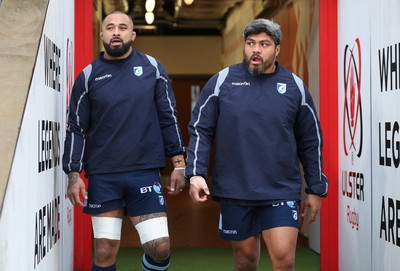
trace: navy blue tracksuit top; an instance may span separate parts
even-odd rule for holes
[[[68,121],[63,160],[63,168],[66,173],[84,171],[88,175],[102,173],[120,172],[154,168],[161,168],[165,166],[165,158],[184,153],[185,149],[182,142],[175,106],[175,98],[168,77],[164,68],[159,62],[150,56],[134,50],[129,57],[119,60],[105,60],[102,52],[99,57],[79,74],[73,86],[68,113]]]
[[[188,148],[187,166],[185,172],[185,177],[200,176],[207,178],[210,153],[213,142],[215,142],[215,162],[212,177],[212,197],[217,198],[227,198],[241,200],[301,200],[302,179],[299,160],[303,167],[307,193],[325,196],[327,192],[328,181],[322,171],[322,136],[319,122],[311,95],[301,79],[276,63],[276,71],[262,76],[252,76],[249,72],[247,66],[244,62],[224,69],[210,79],[201,92],[192,114],[189,130],[191,139]]]

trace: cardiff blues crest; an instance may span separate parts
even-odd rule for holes
[[[142,66],[136,66],[138,67],[133,67],[134,74],[137,76],[141,76],[143,74],[143,70]]]

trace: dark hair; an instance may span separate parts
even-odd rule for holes
[[[273,38],[276,45],[279,45],[282,39],[282,34],[281,30],[280,25],[276,23],[271,20],[263,19],[255,19],[255,20],[249,23],[245,28],[243,34],[245,41],[249,35],[254,34],[259,34],[264,32]]]

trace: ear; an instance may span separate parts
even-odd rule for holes
[[[275,56],[277,57],[279,55],[280,51],[280,44],[278,45],[276,45],[275,52]]]
[[[132,31],[132,38],[131,36],[132,43],[136,38],[136,32],[134,31]]]

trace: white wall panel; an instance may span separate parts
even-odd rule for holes
[[[72,207],[65,196],[66,190],[66,177],[61,168],[62,143],[65,135],[66,103],[66,96],[73,77],[74,23],[74,0],[62,1],[50,0],[43,29],[42,36],[37,40],[40,44],[33,72],[22,123],[5,196],[0,222],[1,237],[0,242],[1,253],[0,270],[73,270],[73,222]]]

